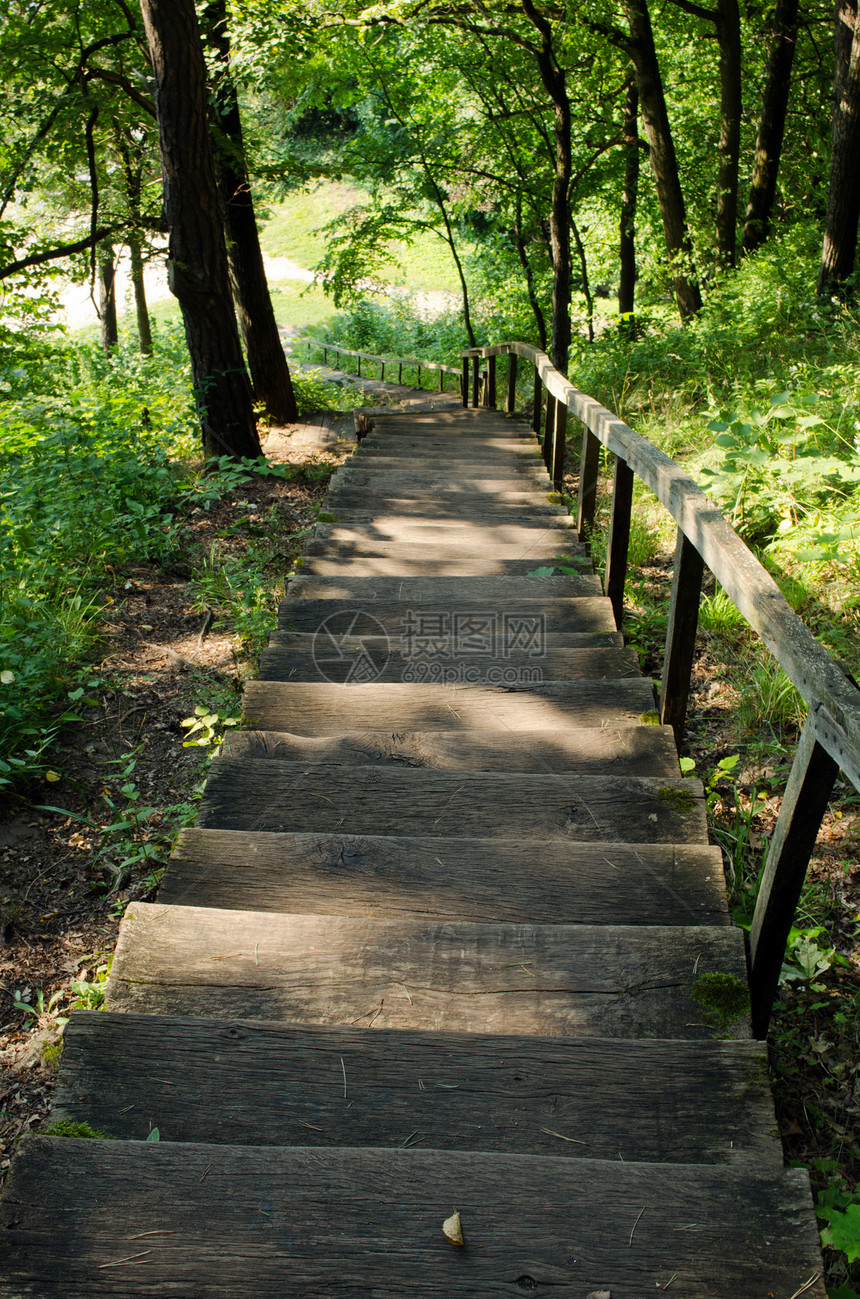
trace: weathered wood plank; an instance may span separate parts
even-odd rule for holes
[[[400,576],[407,577],[430,576],[466,577],[478,574],[490,576],[525,576],[539,566],[553,566],[560,552],[560,547],[549,547],[542,553],[510,558],[494,553],[490,547],[485,554],[476,555],[460,547],[444,546],[429,552],[426,546],[393,545],[362,548],[346,543],[311,543],[299,561],[300,573],[324,576]],[[576,556],[565,556],[565,562],[588,571],[584,566],[589,562]]]
[[[645,927],[566,925],[487,925],[426,920],[376,920],[131,903],[126,911],[106,992],[108,1010],[387,1028],[638,1038],[712,1039],[715,1031],[703,1023],[703,1010],[690,995],[693,985],[706,973],[721,972],[743,981],[746,969],[743,935],[731,927]],[[734,1023],[731,1036],[749,1037],[749,1025],[743,1016]]]
[[[244,709],[248,724],[258,729],[281,730],[308,735],[331,735],[354,729],[369,731],[444,730],[457,731],[480,730],[526,731],[575,726],[588,728],[637,726],[652,713],[654,699],[651,683],[638,677],[607,682],[544,683],[521,689],[455,685],[383,683],[377,684],[288,683],[248,681],[244,690]]]
[[[522,602],[564,599],[603,595],[600,581],[594,574],[513,577],[473,576],[463,578],[435,577],[399,578],[373,577],[327,578],[300,574],[289,579],[285,614],[290,600],[298,599],[319,600],[327,599],[368,606],[377,601],[384,603],[403,602],[421,606],[436,606],[464,601],[490,603],[506,608],[517,607]]]
[[[566,839],[595,843],[708,843],[705,806],[700,782],[686,779],[457,771],[393,767],[315,767],[301,762],[221,758],[213,760],[197,823],[210,828],[307,832],[343,828],[354,834],[426,834],[505,838]]]
[[[63,1061],[52,1116],[81,1122],[118,1139],[142,1139],[156,1126],[162,1140],[274,1146],[399,1146],[413,1133],[424,1150],[473,1150],[610,1160],[749,1165],[782,1173],[782,1147],[772,1134],[773,1114],[765,1047],[748,1041],[679,1043],[462,1034],[281,1026],[190,1018],[74,1012],[64,1035]]]
[[[729,924],[720,850],[702,846],[557,843],[542,841],[538,853],[532,840],[461,838],[360,836],[342,833],[272,833],[195,828],[181,832],[159,892],[159,902],[167,904],[380,918],[429,916],[492,923],[514,922],[649,925]]]
[[[544,544],[558,547],[561,554],[571,546],[576,553],[586,553],[569,523],[545,518],[532,520],[527,516],[517,521],[474,519],[465,516],[441,521],[413,516],[407,517],[379,514],[365,521],[335,523],[322,521],[315,526],[314,538],[330,540],[356,540],[361,544],[374,543],[445,544],[482,549],[494,547],[500,550],[510,547],[513,554],[527,557],[533,549]]]
[[[460,669],[470,672],[477,682],[489,680],[500,685],[521,683],[521,669],[528,669],[527,681],[536,677],[534,657],[517,652],[487,658],[451,653],[441,657],[415,658],[404,653],[403,637],[391,642],[386,638],[335,638],[323,635],[310,646],[300,649],[293,644],[281,645],[274,637],[259,659],[258,678],[267,681],[324,680],[343,682],[366,679],[368,659],[373,663],[377,681],[422,683],[457,679]],[[539,677],[544,681],[603,680],[627,678],[640,675],[638,656],[633,649],[601,648],[548,650],[539,661]]]
[[[372,493],[368,489],[346,488],[328,492],[325,508],[340,517],[365,514],[371,517],[394,514],[432,519],[455,517],[517,522],[524,517],[544,517],[557,524],[570,518],[562,506],[551,501],[539,493],[508,492],[490,496],[481,493],[451,492],[385,495]]]
[[[390,734],[359,731],[320,738],[299,736],[284,732],[244,730],[227,731],[221,750],[222,756],[234,758],[275,759],[321,765],[391,765],[444,770],[520,771],[538,774],[569,772],[662,777],[677,777],[680,771],[671,728],[654,726],[524,732],[477,731],[471,732],[415,731]]]
[[[807,1175],[801,1169],[755,1175],[742,1166],[709,1168],[509,1155],[405,1150],[260,1149],[239,1146],[66,1140],[28,1135],[11,1175],[0,1225],[5,1282],[0,1294],[95,1299],[175,1294],[183,1299],[280,1299],[289,1294],[315,1299],[400,1299],[404,1296],[493,1299],[547,1286],[561,1299],[579,1299],[608,1286],[618,1298],[653,1295],[671,1285],[690,1299],[758,1299],[768,1294],[826,1299]],[[440,1228],[455,1203],[462,1216],[466,1249],[448,1246]],[[89,1212],[80,1211],[81,1186],[94,1195]]]
[[[556,631],[616,631],[611,604],[602,596],[507,601],[503,609],[497,602],[459,598],[441,605],[421,604],[404,600],[376,600],[365,610],[388,632],[399,633],[408,622],[420,615],[424,625],[430,627],[433,619],[446,619],[450,631],[452,615],[494,617],[498,624],[497,632],[506,633],[513,644],[521,643],[526,630],[532,626],[537,634]],[[331,600],[302,598],[284,602],[279,612],[280,630],[316,631],[325,620],[342,611],[347,611],[352,607],[346,603],[340,611]],[[535,638],[526,637],[526,643],[530,646]]]

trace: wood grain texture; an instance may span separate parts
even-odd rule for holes
[[[329,766],[390,765],[447,770],[517,771],[545,774],[568,772],[667,777],[679,776],[679,765],[670,727],[633,726],[621,729],[578,729],[509,733],[497,731],[453,732],[348,733],[320,738],[297,736],[289,733],[246,730],[227,731],[220,756],[235,758],[268,758]]]
[[[558,526],[570,523],[572,518],[561,506],[535,493],[507,493],[498,498],[475,493],[431,493],[397,496],[369,495],[364,489],[344,489],[327,495],[325,509],[336,516],[336,521],[355,520],[370,521],[381,515],[441,521],[460,518],[466,521],[491,524],[520,523],[525,520],[535,522],[541,519]]]
[[[619,844],[596,847],[582,844],[542,842],[538,852],[534,841],[453,837],[442,841],[435,837],[231,831],[196,827],[181,832],[159,891],[160,903],[375,918],[428,917],[498,923],[507,922],[649,925],[729,924],[721,856],[718,848]]]
[[[498,628],[503,629],[505,618],[543,618],[544,632],[616,631],[610,602],[601,596],[531,600],[522,599],[501,601],[468,599],[464,596],[440,605],[420,604],[407,600],[375,600],[365,608],[356,602],[351,604],[324,599],[314,600],[305,598],[284,601],[279,612],[279,629],[315,632],[332,616],[356,609],[375,618],[388,635],[400,635],[420,613],[426,627],[433,618],[447,619],[444,625],[450,629],[452,616],[456,614],[461,618],[472,615],[496,618]]]
[[[765,1047],[746,1041],[685,1043],[406,1032],[352,1028],[312,1028],[103,1012],[74,1012],[64,1035],[63,1069],[54,1098],[53,1116],[85,1123],[115,1138],[141,1140],[156,1126],[162,1140],[293,1146],[399,1147],[413,1133],[422,1150],[475,1150],[610,1160],[749,1165],[755,1171],[782,1171],[782,1147],[771,1134],[773,1116]]]
[[[566,562],[587,572],[591,564],[584,558],[572,553],[568,546],[548,544],[521,558],[521,552],[508,557],[489,546],[478,552],[472,547],[465,548],[461,545],[434,545],[432,549],[422,544],[391,543],[388,547],[380,543],[363,545],[345,541],[341,542],[310,542],[298,564],[300,573],[324,576],[394,576],[401,577],[427,576],[470,577],[477,573],[488,576],[526,576],[539,566],[555,566],[559,555],[563,554]]]
[[[380,516],[368,523],[317,523],[313,534],[315,541],[348,542],[371,550],[376,544],[450,545],[478,553],[490,549],[525,557],[540,547],[566,549],[570,548],[572,553],[584,553],[575,533],[569,526],[558,525],[549,520],[525,520],[521,523],[510,523],[463,519],[446,522]]]
[[[352,730],[398,732],[408,730],[501,730],[509,733],[577,726],[588,728],[638,726],[654,708],[652,683],[643,679],[631,678],[606,682],[547,683],[520,690],[477,686],[382,684],[289,683],[248,681],[243,692],[246,721],[257,729],[290,731],[299,734],[333,735]]]
[[[413,920],[372,920],[132,903],[126,912],[107,989],[106,1004],[110,1010],[387,1028],[638,1038],[712,1039],[715,1031],[703,1024],[702,1010],[689,995],[693,983],[705,973],[724,972],[744,980],[746,968],[743,935],[730,927],[644,927],[565,925],[491,925]],[[739,1018],[731,1036],[749,1037],[749,1023]]]
[[[770,1293],[788,1299],[821,1271],[820,1253],[806,1174],[801,1169],[757,1175],[742,1167],[700,1168],[496,1154],[400,1150],[259,1149],[239,1146],[85,1141],[26,1136],[8,1186],[0,1224],[4,1281],[0,1294],[95,1299],[174,1294],[185,1299],[283,1299],[286,1294],[315,1299],[400,1299],[407,1296],[490,1299],[545,1287],[561,1299],[584,1299],[590,1292],[610,1287],[614,1299],[644,1299],[671,1285],[690,1299],[760,1299]],[[456,1203],[462,1216],[467,1248],[453,1249],[442,1237],[441,1224]],[[823,1282],[813,1279],[804,1293],[810,1299],[826,1299]],[[81,1186],[88,1188],[89,1212],[80,1211]]]
[[[304,832],[333,832],[418,835],[567,840],[605,844],[614,842],[707,844],[707,822],[701,783],[690,779],[590,776],[567,773],[544,774],[455,771],[378,766],[316,767],[303,762],[222,758],[213,760],[200,808],[197,824],[210,828]]]
[[[479,602],[503,609],[519,607],[520,603],[603,595],[599,579],[594,574],[580,574],[573,576],[534,577],[472,576],[463,578],[437,577],[402,578],[398,577],[332,578],[299,575],[289,578],[284,613],[288,616],[289,602],[296,599],[343,601],[350,605],[358,604],[372,612],[373,603],[403,602],[416,606],[457,605],[459,601]]]
[[[413,682],[417,684],[450,678],[459,671],[476,673],[479,680],[492,672],[500,674],[499,681],[515,683],[520,669],[526,668],[531,676],[535,663],[533,656],[515,651],[489,658],[451,653],[439,658],[414,659],[404,654],[403,638],[393,641],[376,638],[322,638],[303,650],[280,644],[275,636],[262,653],[258,665],[258,679],[265,681],[319,681],[324,679],[351,681],[358,672],[360,680],[369,656],[375,667],[377,682]],[[608,680],[640,676],[638,657],[634,649],[602,648],[548,650],[540,659],[539,671],[542,681]]]

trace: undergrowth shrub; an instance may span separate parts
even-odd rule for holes
[[[99,584],[116,568],[132,560],[167,558],[176,544],[178,495],[173,462],[196,453],[197,433],[187,365],[176,331],[161,331],[155,356],[147,360],[125,345],[108,358],[95,343],[46,345],[6,365],[0,399],[0,536],[0,784],[7,784],[18,774],[36,769],[58,726],[74,714],[69,706],[87,650],[98,632],[100,607]]]

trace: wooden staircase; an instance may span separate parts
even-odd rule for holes
[[[88,1123],[114,1141],[25,1137],[10,1173],[0,1222],[1,1296],[269,1296],[495,1298],[543,1288],[560,1297],[718,1296],[722,1299],[825,1297],[807,1175],[783,1168],[768,1085],[766,1055],[740,1012],[728,1034],[704,990],[746,979],[744,940],[728,919],[720,853],[708,845],[701,785],[680,776],[671,730],[654,724],[653,684],[641,677],[523,425],[490,411],[376,417],[377,429],[331,483],[328,510],[282,608],[279,628],[245,697],[249,728],[231,736],[213,767],[197,827],[182,834],[157,904],[129,906],[109,981],[106,1013],[76,1013],[68,1026],[55,1116]],[[441,1226],[457,1206],[466,1245],[449,1245]],[[529,576],[563,556],[577,576]]]

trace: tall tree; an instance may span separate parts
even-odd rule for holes
[[[761,246],[768,237],[777,188],[777,182],[783,143],[799,23],[799,0],[777,0],[773,12],[772,31],[755,148],[754,166],[743,233],[743,252],[752,252]]]
[[[257,457],[262,454],[254,419],[250,386],[242,354],[230,291],[226,249],[213,160],[206,89],[206,70],[193,0],[140,0],[153,69],[164,187],[164,211],[169,230],[168,283],[181,306],[206,454]]]
[[[855,0],[837,0],[835,23],[835,64],[831,162],[826,225],[817,291],[822,296],[844,292],[845,283],[854,273],[860,215],[860,4]]]
[[[631,324],[635,301],[636,264],[635,243],[635,225],[639,183],[640,143],[638,132],[638,93],[635,76],[631,75],[628,79],[625,96],[623,120],[625,166],[620,218],[619,241],[619,258],[620,268],[618,302],[619,314],[627,325]]]
[[[230,64],[230,44],[226,0],[213,0],[205,8],[202,19],[205,38],[214,53],[214,92],[216,163],[223,200],[228,241],[228,259],[232,286],[255,397],[273,420],[282,423],[296,421],[298,413],[289,370],[271,301],[259,239],[247,163],[238,98]]]
[[[671,261],[676,300],[682,318],[688,318],[701,310],[702,302],[698,281],[691,267],[692,249],[674,142],[672,134],[647,0],[625,0],[629,29],[628,50],[635,67],[641,109],[649,146],[649,154],[664,231],[667,252]]]

